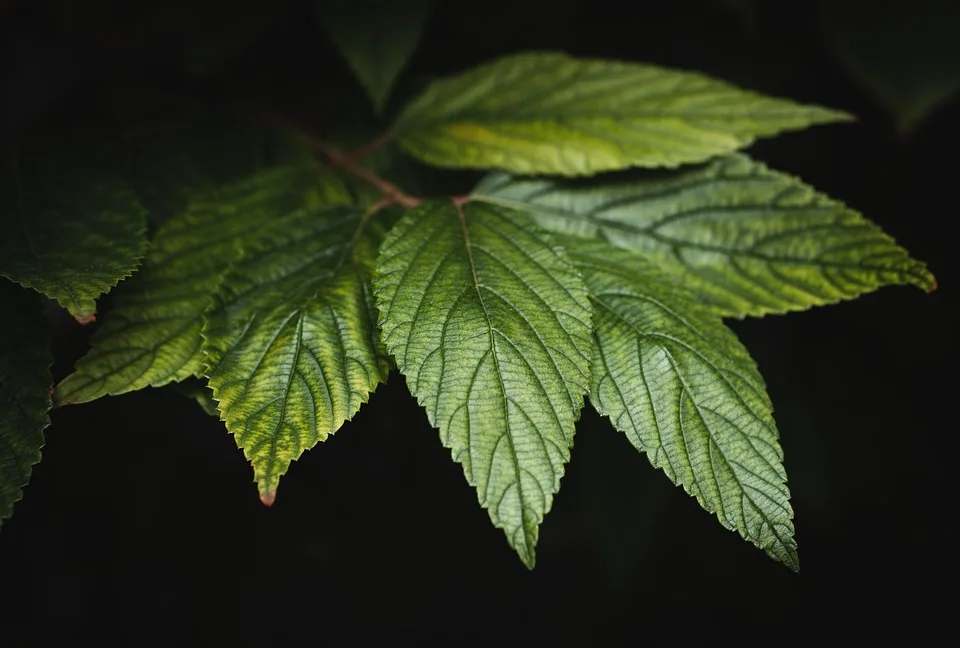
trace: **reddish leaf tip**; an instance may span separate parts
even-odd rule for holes
[[[83,325],[87,325],[96,321],[96,312],[91,312],[75,315],[75,319],[79,324]]]
[[[267,492],[261,492],[260,497],[261,501],[265,506],[270,507],[274,504],[276,497],[276,490],[274,489]]]

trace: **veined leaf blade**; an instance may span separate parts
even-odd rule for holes
[[[228,273],[205,315],[203,347],[209,380],[223,420],[253,466],[262,501],[272,504],[281,477],[300,455],[335,432],[359,410],[379,383],[386,380],[390,365],[379,339],[370,276],[381,237],[362,210],[354,207],[326,208],[319,206],[303,210],[245,254],[240,263]]]
[[[94,336],[92,349],[77,363],[76,370],[58,385],[55,396],[57,404],[83,403],[109,394],[119,394],[200,376],[204,367],[201,346],[202,314],[220,284],[222,276],[237,259],[244,245],[254,244],[268,229],[282,226],[283,220],[308,203],[324,204],[347,198],[338,181],[326,178],[317,183],[315,167],[288,167],[266,170],[194,199],[186,211],[161,226],[141,272],[117,296],[116,305]]]
[[[581,176],[630,167],[669,167],[698,162],[745,147],[757,138],[818,124],[847,120],[850,116],[838,111],[763,96],[696,73],[672,70],[651,65],[592,59],[576,59],[560,52],[514,54],[480,66],[458,76],[434,82],[402,112],[394,128],[401,146],[429,164],[446,167],[498,169],[518,174],[551,174]]]
[[[596,409],[603,415],[676,484],[682,485],[705,509],[716,514],[719,521],[794,570],[799,566],[782,452],[763,380],[746,350],[718,316],[701,307],[694,296],[673,285],[643,259],[603,243],[563,237],[569,253],[586,280],[594,308],[594,341],[590,398]]]
[[[541,227],[553,231],[603,241],[644,256],[723,316],[754,316],[800,310],[853,298],[886,285],[911,284],[930,291],[936,283],[924,264],[913,259],[882,230],[855,211],[787,175],[775,172],[743,155],[733,154],[699,167],[662,174],[639,174],[630,178],[584,183],[519,178],[500,174],[489,175],[475,190],[474,195],[482,200],[529,211]]]
[[[455,460],[462,463],[467,481],[477,489],[480,502],[528,567],[533,567],[539,525],[551,506],[569,454],[586,387],[590,346],[589,308],[581,279],[558,248],[524,214],[489,205],[435,202],[410,211],[390,232],[381,249],[374,283],[383,338],[408,383]]]

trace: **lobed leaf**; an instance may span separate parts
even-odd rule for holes
[[[252,464],[263,502],[272,504],[280,478],[302,453],[330,435],[355,414],[389,372],[389,362],[379,340],[370,277],[377,247],[382,238],[359,208],[315,205],[300,210],[251,251],[230,271],[205,314],[203,334],[208,377],[223,420]]]
[[[641,254],[695,294],[716,312],[725,316],[760,315],[793,311],[853,298],[888,284],[912,284],[929,291],[935,287],[934,278],[922,263],[914,260],[882,230],[853,210],[821,194],[792,177],[772,171],[745,156],[734,154],[696,168],[587,183],[517,178],[499,174],[490,176],[473,191],[477,199],[529,211],[540,226],[552,231],[599,240]]]
[[[131,186],[122,179],[88,164],[78,152],[41,145],[16,154],[5,167],[0,183],[0,275],[55,300],[81,322],[86,323],[95,318],[97,298],[135,271],[147,248],[145,211]]]
[[[670,167],[702,161],[749,145],[755,138],[824,123],[848,120],[849,116],[841,112],[763,96],[696,73],[678,71],[645,64],[577,58],[552,52],[510,55],[451,78],[436,81],[403,111],[394,127],[400,144],[410,153],[431,164],[447,167],[498,169],[519,174],[552,174],[578,176],[631,167]]]
[[[408,0],[404,2],[382,2],[378,0],[315,0],[314,6],[319,22],[349,65],[369,96],[377,113],[382,111],[399,75],[416,49],[424,24],[429,16],[433,0]]]
[[[49,425],[48,411],[51,405],[49,389],[52,382],[50,370],[53,360],[39,303],[35,296],[0,279],[0,302],[4,310],[4,317],[0,321],[0,524],[13,513],[14,504],[22,498],[22,489],[27,485],[34,465],[40,461],[44,438],[43,430]]]
[[[528,567],[533,567],[539,525],[551,506],[572,447],[574,428],[586,392],[590,343],[589,305],[581,278],[552,240],[522,213],[500,207],[475,203],[431,202],[409,212],[389,233],[381,249],[374,283],[383,338],[408,383],[455,460],[462,464],[467,481],[477,489],[480,502]]]
[[[603,415],[676,484],[681,484],[705,509],[716,514],[723,526],[736,531],[794,570],[799,568],[782,453],[765,384],[748,352],[717,316],[701,306],[695,297],[666,280],[656,268],[627,251],[613,248],[604,243],[566,237],[560,239],[585,278],[594,310],[594,336],[590,396],[593,406]]]
[[[94,336],[91,351],[77,363],[76,370],[58,385],[55,396],[58,404],[87,402],[108,394],[119,394],[201,375],[204,366],[201,350],[202,313],[217,290],[223,274],[235,262],[244,246],[253,244],[270,229],[283,227],[285,220],[306,204],[329,204],[350,199],[338,180],[328,175],[317,181],[318,170],[312,167],[287,167],[267,170],[194,199],[187,211],[166,222],[159,230],[141,272],[118,292],[115,307]]]

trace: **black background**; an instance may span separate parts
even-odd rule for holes
[[[911,287],[886,288],[856,301],[784,316],[730,323],[757,359],[775,405],[795,507],[802,570],[796,575],[722,527],[659,473],[604,421],[585,409],[561,492],[541,529],[537,568],[527,572],[495,528],[397,374],[392,375],[351,423],[293,465],[271,510],[259,504],[249,467],[222,425],[171,389],[150,390],[55,411],[41,465],[0,537],[0,645],[88,639],[135,644],[206,638],[236,645],[411,636],[459,641],[502,640],[689,643],[710,637],[741,643],[779,643],[816,637],[889,642],[934,638],[945,623],[955,571],[954,418],[956,342],[955,237],[959,104],[954,100],[906,137],[836,63],[818,30],[816,3],[758,2],[751,30],[720,2],[489,1],[483,3],[439,2],[393,104],[399,104],[432,75],[453,72],[505,52],[544,48],[698,69],[758,90],[848,110],[860,118],[853,124],[820,127],[756,144],[750,153],[848,203],[878,223],[934,271],[941,287],[929,296]],[[136,84],[209,98],[270,98],[318,115],[362,104],[363,96],[309,15],[308,3],[282,2],[282,15],[255,44],[212,74],[193,80],[184,75],[171,41],[123,27],[145,19],[130,9],[71,32],[50,17],[47,2],[2,3],[4,134],[18,134],[91,112],[106,88]],[[59,378],[83,349],[89,332],[55,319]]]

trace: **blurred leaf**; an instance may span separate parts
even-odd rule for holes
[[[825,0],[820,3],[822,29],[837,58],[849,75],[892,115],[901,134],[907,134],[914,130],[930,115],[960,91],[960,0],[889,0],[882,2],[854,0]]]
[[[316,0],[315,7],[319,21],[369,94],[377,114],[382,111],[398,76],[417,47],[424,24],[429,16],[433,0]]]
[[[37,296],[0,278],[0,306],[3,310],[3,316],[0,320],[0,523],[12,515],[14,504],[22,498],[22,489],[28,483],[33,465],[40,461],[44,437],[43,431],[49,424],[48,412],[51,402],[49,389],[52,383],[50,368],[53,360],[49,351],[45,325]]]
[[[79,148],[43,145],[26,147],[5,159],[0,178],[0,275],[54,299],[82,323],[91,322],[96,312],[96,300],[136,270],[147,248],[145,211],[132,187],[122,178],[91,162],[95,152],[84,147],[98,145],[90,141]]]
[[[638,63],[596,59],[578,59],[556,51],[506,56],[454,76],[433,82],[405,108],[394,126],[399,142],[407,151],[431,165],[456,168],[498,169],[520,174],[552,174],[579,176],[632,167],[670,167],[700,161],[747,146],[758,137],[849,119],[846,113],[757,94],[700,74]]]

